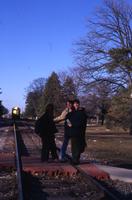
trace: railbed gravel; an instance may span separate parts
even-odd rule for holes
[[[0,199],[3,200],[16,200],[18,199],[17,196],[16,178],[16,174],[15,171],[10,170],[6,169],[7,170],[0,169]]]
[[[107,187],[108,190],[109,188],[109,192],[110,191],[118,197],[118,199],[123,200],[132,200],[132,183],[129,183],[118,180],[113,180],[109,179],[111,180],[106,180],[101,182],[103,185]]]
[[[86,182],[78,173],[78,175],[70,176],[59,175],[49,176],[44,173],[44,174],[36,174],[32,176],[32,175],[28,173],[28,175],[26,172],[25,176],[25,180],[28,186],[29,187],[25,186],[26,187],[28,196],[25,198],[35,200],[35,199],[40,200],[60,200],[58,199],[65,200],[99,200],[103,198],[104,197],[104,193],[102,192],[97,188],[91,184],[90,180]]]

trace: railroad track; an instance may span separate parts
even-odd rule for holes
[[[91,182],[91,180],[85,180],[81,173],[74,174],[74,176],[66,176],[58,171],[59,172],[51,175],[51,176],[45,172],[37,174],[32,175],[31,173],[27,173],[22,170],[22,166],[21,162],[20,153],[21,152],[18,147],[17,153],[18,151],[19,156],[17,160],[19,164],[17,164],[18,170],[18,176],[19,182],[17,183],[21,186],[19,186],[19,191],[20,195],[19,196],[20,200],[27,199],[42,199],[46,198],[59,199],[57,198],[64,199],[92,199],[99,200],[103,198],[104,196],[104,192],[100,191],[98,187]],[[14,130],[16,136],[17,136],[17,134],[18,130]],[[16,139],[19,143],[21,141],[16,137]],[[17,147],[21,144],[19,144],[15,146]]]
[[[15,142],[16,152],[17,178],[16,176],[14,185],[17,187],[13,189],[14,193],[14,199],[23,200],[31,200],[29,199],[35,200],[35,199],[39,200],[44,199],[51,200],[49,199],[57,200],[61,199],[62,200],[86,199],[89,200],[116,200],[120,199],[127,200],[123,197],[122,197],[114,191],[107,187],[99,181],[94,178],[79,166],[71,166],[69,162],[65,164],[59,163],[49,163],[45,164],[39,163],[39,159],[30,159],[30,154],[33,155],[35,151],[40,151],[40,148],[38,144],[35,144],[35,140],[32,135],[37,138],[38,136],[31,134],[30,126],[26,124],[22,126],[23,128],[20,127],[18,122],[18,124],[14,125],[14,129],[15,139],[17,142]],[[66,170],[59,170],[63,168],[72,170],[72,173],[65,173]],[[23,150],[26,146],[26,152],[30,153],[23,155]],[[14,168],[9,173],[14,172]],[[28,142],[31,141],[32,145]],[[10,200],[13,200],[12,196]],[[26,140],[28,141],[26,145]],[[14,181],[14,175],[13,178]],[[23,147],[21,148],[18,147]],[[23,158],[24,155],[24,160]],[[18,146],[17,143],[18,142]]]

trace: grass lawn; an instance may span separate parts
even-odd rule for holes
[[[86,133],[87,147],[84,154],[88,160],[89,159],[90,159],[94,161],[98,161],[102,163],[111,165],[116,166],[118,166],[130,168],[132,169],[132,136],[129,136],[128,133],[119,132],[121,133],[116,132],[114,135],[113,131],[109,131],[109,135],[107,130],[106,132],[104,128],[103,132],[102,129],[97,131],[97,127],[94,129],[93,127],[92,131],[88,128],[86,129],[88,129]]]

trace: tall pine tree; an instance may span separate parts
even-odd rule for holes
[[[40,111],[42,106],[41,104],[41,100],[45,86],[45,81],[47,81],[43,78],[39,78],[34,80],[33,81],[29,86],[27,89],[26,99],[25,104],[26,104],[25,109],[25,111],[24,116],[27,117],[35,117],[40,115]]]
[[[76,87],[72,78],[73,77],[67,76],[66,77],[63,84],[62,88],[63,92],[63,95],[66,102],[67,99],[71,100],[75,100],[73,99],[77,98],[77,92]]]
[[[61,113],[63,108],[64,108],[64,104],[65,104],[62,92],[62,88],[60,83],[58,75],[57,75],[54,71],[48,79],[45,85],[44,93],[42,99],[43,103],[42,112],[46,111],[45,110],[46,105],[50,103],[53,103],[54,105],[55,115],[59,114]]]

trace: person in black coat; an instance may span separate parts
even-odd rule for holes
[[[67,114],[65,124],[66,134],[71,138],[71,142],[72,160],[73,164],[79,164],[80,158],[81,153],[84,152],[86,144],[85,139],[85,133],[87,120],[87,116],[84,109],[80,107],[80,103],[79,100],[74,100],[73,107],[74,105],[74,111],[72,112]]]
[[[54,108],[53,104],[48,104],[46,108],[46,110],[44,114],[37,120],[36,125],[37,129],[36,127],[38,133],[41,138],[42,142],[41,159],[42,162],[47,161],[48,161],[49,157],[49,153],[51,152],[52,158],[53,160],[58,159],[57,151],[55,141],[55,134],[57,131],[55,124],[55,122],[53,120],[53,112]]]

